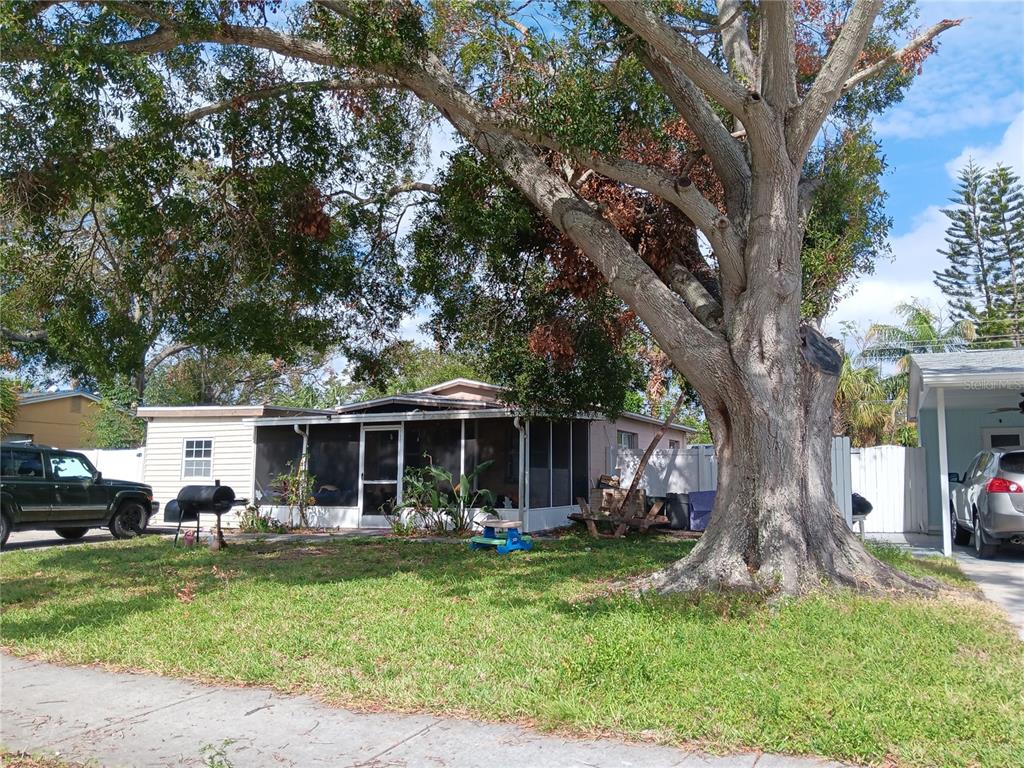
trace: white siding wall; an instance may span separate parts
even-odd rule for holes
[[[161,512],[154,522],[162,521],[163,511],[168,501],[174,499],[182,486],[191,484],[213,485],[215,479],[233,488],[237,497],[251,498],[253,487],[254,435],[252,425],[243,422],[237,417],[184,419],[180,418],[154,419],[148,423],[144,467],[144,482],[152,486],[155,500],[160,502]],[[183,448],[185,439],[213,439],[213,477],[209,480],[185,479],[182,476]],[[222,524],[237,525],[237,514],[233,512],[222,517]],[[213,516],[204,516],[201,522],[205,527],[213,522]]]
[[[617,446],[617,430],[633,432],[638,434],[638,449],[641,453],[648,447],[658,428],[657,425],[622,417],[614,422],[599,420],[591,421],[590,436],[590,482],[591,488],[601,474],[615,474],[615,465],[609,466],[609,449]],[[686,449],[689,433],[675,429],[667,429],[664,436],[657,446],[657,450],[668,450],[669,440],[679,440],[681,448]]]

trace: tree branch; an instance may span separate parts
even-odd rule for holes
[[[611,290],[631,306],[651,329],[662,349],[671,350],[687,368],[682,372],[694,381],[706,381],[709,362],[714,358],[726,363],[728,354],[723,336],[700,323],[681,298],[665,284],[591,204],[581,199],[569,184],[543,162],[526,142],[503,131],[488,129],[486,116],[478,104],[460,89],[440,62],[431,55],[420,68],[402,73],[398,78],[424,100],[436,106],[465,138],[506,173],[512,182],[557,229],[567,235],[602,272]],[[674,322],[666,323],[665,317],[671,317]]]
[[[787,147],[794,164],[801,165],[806,154],[832,106],[841,94],[843,85],[850,76],[867,39],[875,19],[883,4],[883,0],[855,0],[839,35],[807,95],[797,109],[787,131]]]
[[[825,180],[819,176],[812,178],[802,178],[798,185],[798,210],[801,221],[801,226],[805,226],[808,215],[809,216],[813,203],[814,196]]]
[[[726,192],[726,206],[734,222],[743,220],[749,205],[749,191],[751,170],[742,146],[730,133],[693,82],[661,56],[644,45],[637,50],[637,56],[664,91],[689,128],[693,131],[708,157]]]
[[[762,52],[762,94],[770,104],[785,114],[793,106],[798,103],[796,80],[795,45],[795,25],[793,3],[786,0],[782,2],[769,2],[762,5],[763,17],[761,54]]]
[[[718,21],[713,17],[709,17],[706,21],[709,26],[702,28],[687,27],[680,25],[673,25],[672,28],[679,33],[695,37],[718,34],[727,28],[737,17],[743,11],[738,5],[733,12],[729,14],[725,21]]]
[[[681,298],[665,284],[591,204],[579,198],[570,185],[547,166],[523,140],[489,128],[495,114],[462,90],[437,58],[429,54],[420,62],[408,66],[380,65],[375,74],[391,77],[440,110],[461,134],[509,175],[514,184],[558,229],[566,234],[601,270],[613,291],[630,304],[655,332],[660,346],[689,364],[683,373],[695,381],[705,380],[713,358],[720,357],[722,365],[729,362],[724,338],[698,321]],[[180,44],[213,43],[259,48],[324,66],[342,66],[324,44],[264,28],[222,24],[202,32],[176,30],[166,25],[152,35],[115,45],[132,45],[137,53],[155,54],[168,51]],[[653,32],[656,40],[670,39],[668,58],[676,57],[682,69],[717,99],[739,110],[747,93],[689,43],[644,11],[621,2],[615,4],[626,17],[641,16],[640,27]],[[623,166],[606,158],[595,161],[621,177],[642,170],[645,184],[656,184],[669,195],[673,185],[654,170],[638,164]],[[689,193],[671,195],[671,200],[688,200],[689,209],[706,225],[708,209]]]
[[[645,191],[660,198],[680,211],[707,237],[723,270],[723,278],[734,285],[742,281],[742,275],[736,270],[742,270],[742,241],[729,220],[688,180],[675,176],[663,169],[641,164],[615,155],[579,152],[564,149],[551,140],[541,140],[536,143],[567,155],[580,165],[613,180]],[[528,134],[518,137],[530,142]]]
[[[629,0],[599,0],[606,9],[670,62],[681,69],[697,86],[739,119],[743,119],[748,93],[743,87],[711,61],[695,46],[679,34],[668,24],[653,13],[648,4]]]
[[[670,288],[683,297],[695,317],[706,327],[716,330],[720,328],[723,317],[723,308],[693,273],[682,265],[676,264],[670,267],[668,284]]]
[[[336,78],[285,83],[235,95],[183,114],[177,120],[181,123],[194,122],[211,115],[238,108],[248,103],[291,93],[324,91],[367,90],[377,88],[397,88],[399,84],[390,77],[353,77],[345,79]]]
[[[760,89],[760,74],[756,58],[751,48],[746,20],[740,0],[718,0],[718,19],[722,42],[729,69],[735,77],[746,82],[748,88],[755,90]]]
[[[26,344],[48,341],[48,332],[42,329],[22,332],[13,330],[6,327],[0,327],[0,337],[9,342],[15,343]]]
[[[857,71],[843,83],[842,92],[846,92],[860,84],[879,75],[889,67],[902,61],[904,57],[931,43],[938,35],[947,30],[959,26],[964,19],[944,19],[915,37],[903,48],[890,54],[882,59]]]
[[[421,192],[435,195],[439,191],[436,185],[425,182],[408,182],[393,186],[379,195],[369,196],[361,196],[350,190],[344,189],[331,193],[326,197],[335,197],[339,195],[347,196],[361,205],[366,205],[376,202],[386,202],[401,194],[411,192]]]
[[[145,379],[149,379],[159,365],[171,357],[188,350],[192,349],[197,345],[183,342],[174,342],[166,346],[154,354],[145,364],[143,372]]]

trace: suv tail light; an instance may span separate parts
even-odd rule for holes
[[[997,477],[991,479],[986,486],[986,490],[990,493],[1006,493],[1015,494],[1024,493],[1024,486],[1016,482],[1008,480],[1004,478]]]

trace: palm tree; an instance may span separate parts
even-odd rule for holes
[[[852,357],[845,352],[833,411],[833,428],[836,433],[848,435],[855,447],[865,447],[891,442],[896,431],[901,411],[899,400],[892,397],[892,385],[890,380],[882,376],[876,366],[856,366]]]
[[[918,301],[897,305],[895,311],[903,320],[903,325],[871,324],[865,338],[868,346],[863,353],[865,357],[879,361],[895,363],[901,374],[905,375],[909,369],[909,356],[916,353],[957,351],[965,349],[977,336],[975,327],[969,320],[960,320],[946,326],[944,318]]]

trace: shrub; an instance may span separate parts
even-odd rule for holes
[[[279,495],[281,503],[287,506],[289,511],[289,523],[294,527],[310,527],[308,511],[318,505],[314,496],[316,478],[301,465],[294,469],[289,462],[289,471],[279,475],[273,479],[271,486]]]
[[[258,503],[249,503],[239,517],[239,527],[241,531],[253,533],[285,533],[288,529],[284,524],[272,517],[271,513],[263,514]]]
[[[423,467],[406,469],[403,480],[403,503],[394,513],[394,523],[389,519],[393,530],[420,526],[433,533],[442,534],[453,532],[460,534],[468,532],[472,527],[476,508],[487,514],[493,514],[495,496],[490,490],[473,488],[479,475],[491,465],[493,461],[482,462],[468,475],[461,475],[457,484],[452,473],[446,469],[432,464],[430,457],[426,456],[428,463]]]

